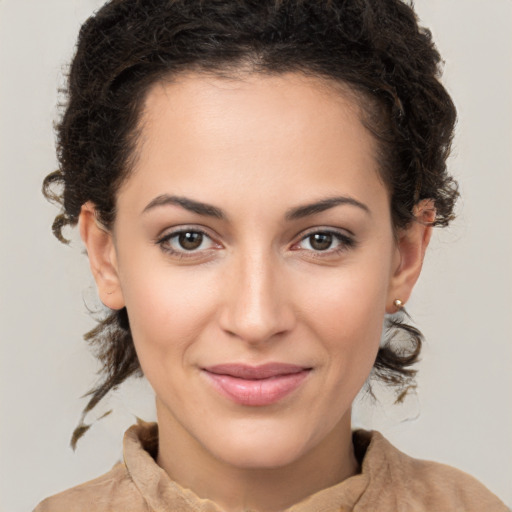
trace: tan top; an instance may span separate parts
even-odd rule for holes
[[[332,487],[317,492],[285,512],[422,512],[507,512],[507,507],[484,486],[466,473],[442,464],[414,459],[404,454],[390,444],[380,433],[359,430],[352,433],[356,456],[362,463],[362,472]],[[191,491],[181,487],[168,476],[155,462],[158,443],[158,432],[156,423],[140,423],[127,430],[124,437],[124,463],[118,463],[111,471],[100,477],[51,497],[41,502],[33,512],[222,512],[220,508],[212,501],[200,498]]]

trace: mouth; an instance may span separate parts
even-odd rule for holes
[[[241,364],[224,364],[203,368],[203,372],[216,391],[237,404],[249,406],[263,406],[276,403],[297,389],[309,375],[312,368],[283,363],[268,363],[260,366],[253,366]]]

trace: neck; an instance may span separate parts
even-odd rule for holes
[[[350,420],[350,411],[320,443],[300,458],[285,466],[269,468],[242,468],[234,466],[213,456],[176,421],[168,412],[157,406],[159,426],[159,452],[157,462],[169,475],[175,481],[183,487],[192,490],[198,497],[210,499],[227,512],[237,512],[248,509],[261,512],[275,512],[288,508],[316,492],[336,484],[357,473],[359,469],[353,450]]]

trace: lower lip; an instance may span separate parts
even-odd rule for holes
[[[310,370],[304,370],[299,372],[290,374],[280,375],[262,379],[246,379],[220,374],[215,374],[204,370],[204,372],[217,391],[226,397],[238,404],[250,406],[263,406],[272,404],[279,401],[297,389],[310,373]]]

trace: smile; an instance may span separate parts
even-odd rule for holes
[[[229,399],[240,405],[253,406],[263,406],[272,404],[277,402],[297,389],[310,373],[311,368],[282,363],[271,363],[255,367],[241,364],[225,364],[206,368],[202,371],[216,390]]]

